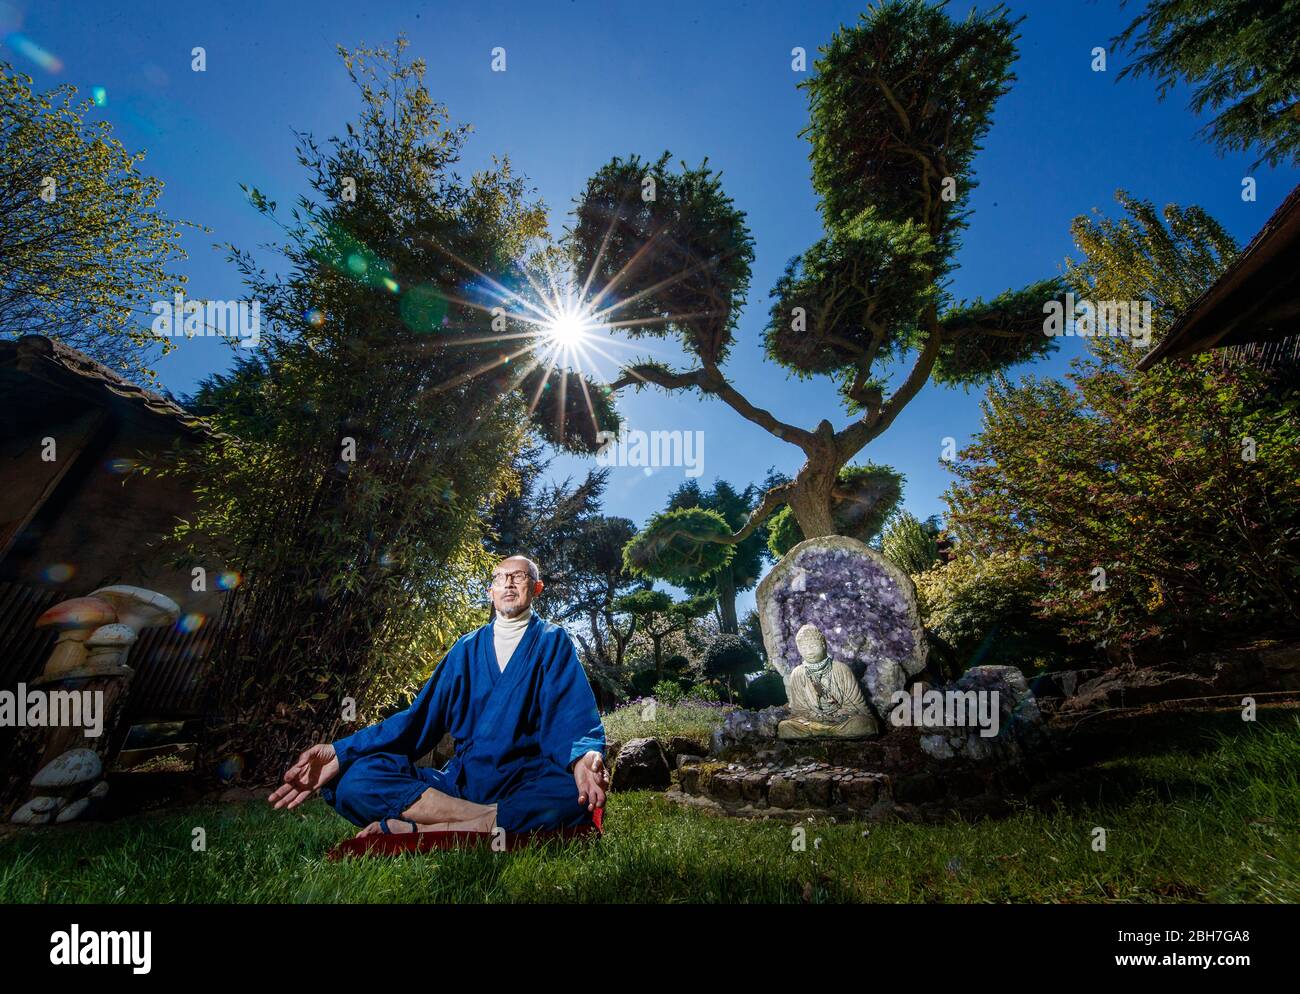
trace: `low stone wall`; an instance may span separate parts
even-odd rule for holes
[[[933,737],[930,729],[900,728],[879,739],[859,741],[811,740],[789,742],[776,739],[757,748],[752,745],[728,745],[717,758],[684,759],[678,773],[678,786],[666,794],[667,799],[724,815],[796,821],[815,816],[851,820],[879,821],[890,819],[932,821],[955,817],[994,816],[1007,813],[1014,798],[1028,789],[1047,769],[1051,748],[1046,734],[1037,740],[1035,755],[1027,756],[1016,738],[1008,735],[986,739],[986,750],[978,761],[934,754],[922,740]]]

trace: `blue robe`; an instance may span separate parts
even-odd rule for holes
[[[494,621],[459,639],[408,708],[334,743],[341,773],[320,793],[346,819],[358,825],[399,817],[428,787],[480,804],[497,804],[497,825],[512,833],[589,824],[593,815],[579,800],[571,765],[590,750],[604,754],[606,742],[594,696],[569,633],[534,614],[504,671],[499,668],[494,647]],[[456,754],[441,770],[414,767],[414,760],[431,751],[448,731],[455,740]]]

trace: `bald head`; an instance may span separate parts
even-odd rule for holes
[[[531,559],[521,556],[511,556],[500,562],[493,572],[490,590],[491,600],[497,612],[504,617],[513,618],[528,610],[532,600],[541,593],[543,588],[538,567]]]

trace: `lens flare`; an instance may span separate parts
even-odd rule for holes
[[[52,563],[45,568],[42,572],[43,578],[47,581],[53,583],[61,583],[65,582],[75,575],[76,569],[72,564],[64,563]]]
[[[13,32],[6,36],[5,40],[9,47],[21,55],[35,63],[49,73],[57,73],[62,70],[63,64],[60,59],[40,46],[28,36],[17,32]]]

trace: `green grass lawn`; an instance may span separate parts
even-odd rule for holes
[[[604,839],[508,853],[474,850],[328,863],[324,852],[354,831],[317,799],[290,814],[255,804],[214,805],[157,812],[111,823],[24,831],[0,840],[0,902],[841,902],[1021,902],[1300,901],[1300,719],[1291,711],[1252,723],[1190,722],[1186,736],[1092,769],[1072,796],[1000,821],[944,824],[809,824],[806,851],[794,851],[790,825],[722,819],[671,806],[654,794],[640,792],[611,796]],[[1097,825],[1107,830],[1106,852],[1092,851],[1092,831]],[[207,852],[191,850],[192,829],[206,828]]]

